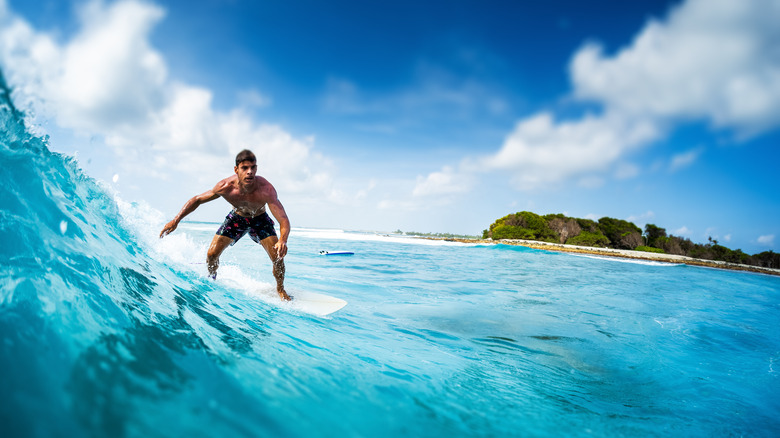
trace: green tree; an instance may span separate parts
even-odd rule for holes
[[[535,240],[556,242],[557,236],[550,228],[544,218],[531,212],[525,211],[508,215],[495,221],[490,227],[486,236],[495,239],[516,239]]]
[[[534,240],[535,236],[531,230],[519,226],[500,224],[494,227],[493,227],[491,236],[494,240],[507,239],[513,239]]]
[[[769,268],[780,269],[780,253],[774,253],[772,250],[764,252],[755,255],[751,257],[751,264],[758,266]]]
[[[595,233],[600,233],[599,227],[597,222],[593,221],[594,220],[578,218],[576,221],[583,231],[587,231]]]
[[[576,236],[569,238],[566,242],[566,244],[583,246],[598,247],[608,247],[609,241],[607,237],[600,232],[583,231]]]
[[[638,249],[652,252],[654,247],[667,253],[711,260],[719,260],[771,268],[780,268],[780,254],[769,251],[751,256],[738,249],[732,250],[720,245],[718,241],[710,237],[707,244],[694,243],[690,239],[666,234],[666,230],[653,224],[645,225],[646,248],[642,246],[642,230],[631,222],[605,217],[596,222],[589,219],[569,218],[562,214],[551,214],[543,217],[530,212],[524,211],[505,216],[495,221],[488,229],[483,231],[483,238],[535,240],[553,242],[565,240],[565,244],[596,247],[610,247],[624,249]]]
[[[657,245],[658,238],[667,237],[666,230],[653,224],[646,224],[645,229],[645,236],[647,240],[647,246],[659,248]]]
[[[599,227],[602,232],[609,240],[612,247],[619,249],[632,249],[638,245],[632,245],[636,239],[631,233],[635,233],[641,235],[641,229],[631,222],[607,217],[603,217],[598,220]]]

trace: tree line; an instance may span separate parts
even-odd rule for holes
[[[741,249],[731,250],[710,237],[706,244],[693,243],[690,239],[668,234],[665,229],[652,224],[646,224],[644,231],[632,222],[603,216],[598,221],[569,217],[562,214],[550,214],[542,216],[527,211],[523,211],[498,218],[488,229],[483,231],[483,239],[490,238],[494,240],[509,239],[520,239],[594,247],[633,250],[680,255],[707,260],[722,261],[771,268],[780,268],[780,254],[768,251],[752,255],[746,254]]]

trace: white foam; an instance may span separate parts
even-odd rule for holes
[[[115,195],[114,198],[125,225],[138,239],[140,244],[146,248],[150,256],[163,263],[169,263],[173,262],[188,270],[199,270],[194,266],[204,262],[207,242],[199,242],[193,239],[187,231],[187,227],[182,227],[161,240],[158,235],[165,223],[164,214],[144,202],[127,202]]]

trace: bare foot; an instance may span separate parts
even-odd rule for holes
[[[286,291],[282,290],[281,289],[278,293],[280,297],[283,301],[291,301],[292,299],[292,297],[287,294]]]

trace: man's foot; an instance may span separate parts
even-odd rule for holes
[[[210,273],[208,276],[210,279],[215,281],[217,276],[217,274],[215,271],[214,273]]]
[[[291,301],[292,299],[292,297],[287,294],[286,291],[282,290],[280,291],[278,291],[278,293],[280,297],[283,301]]]

